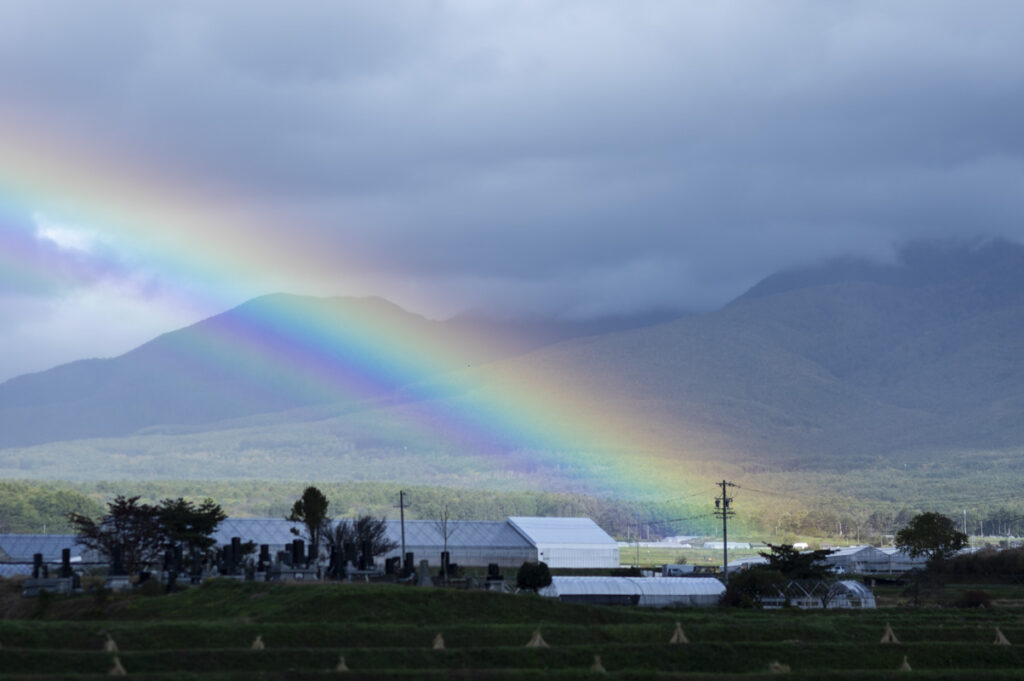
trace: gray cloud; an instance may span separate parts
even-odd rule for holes
[[[295,6],[242,3],[60,3],[7,2],[0,9],[0,115],[6,106],[110,147],[180,171],[198,183],[254,200],[297,240],[356,256],[385,295],[416,289],[425,312],[442,313],[488,303],[569,315],[720,304],[778,268],[846,253],[888,257],[894,244],[918,237],[990,234],[1024,241],[1024,131],[1017,120],[1024,104],[1024,43],[1018,38],[1024,7],[1016,2],[910,2],[884,4],[799,2],[438,2],[310,2]]]

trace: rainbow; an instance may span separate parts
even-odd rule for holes
[[[670,437],[653,436],[646,416],[601,400],[589,390],[573,390],[564,374],[526,373],[512,363],[449,371],[437,380],[438,368],[458,368],[469,344],[489,341],[472,337],[434,345],[407,342],[384,316],[366,315],[359,323],[341,328],[300,314],[288,298],[271,296],[200,325],[206,333],[177,347],[180,355],[261,377],[269,393],[298,392],[328,401],[349,402],[381,395],[401,396],[399,406],[391,410],[424,439],[471,455],[495,457],[499,464],[562,470],[579,477],[583,489],[624,497],[675,499],[695,485],[683,469]],[[99,277],[132,277],[139,268],[176,284],[177,295],[198,311],[230,307],[257,290],[309,291],[325,280],[342,292],[360,288],[360,282],[337,276],[346,266],[335,257],[294,242],[263,217],[265,211],[211,192],[198,191],[184,178],[83,146],[80,141],[33,134],[27,126],[0,121],[0,284],[39,292],[72,280],[91,281]],[[89,228],[114,248],[87,256],[39,248],[39,239],[24,228],[25,217],[42,212]],[[114,253],[132,253],[130,263]]]

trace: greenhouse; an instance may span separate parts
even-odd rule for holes
[[[551,585],[541,590],[540,595],[553,598],[566,602],[606,605],[636,605],[642,607],[715,607],[726,587],[716,578],[670,578],[553,576]]]

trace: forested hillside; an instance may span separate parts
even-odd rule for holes
[[[268,315],[263,299],[206,323],[211,329],[177,331],[116,360],[80,364],[9,382],[0,389],[0,413],[8,439],[31,428],[56,438],[66,428],[137,428],[131,434],[0,450],[0,474],[10,477],[110,478],[301,479],[314,470],[319,480],[414,481],[433,486],[604,492],[609,479],[584,446],[522,442],[514,430],[494,431],[490,440],[461,445],[436,415],[469,413],[505,389],[565,409],[557,417],[602,427],[615,438],[602,454],[642,464],[646,456],[678,470],[681,480],[716,479],[725,474],[843,473],[878,482],[896,474],[921,477],[914,488],[957,483],[967,496],[1014,477],[1024,446],[1024,247],[996,241],[978,246],[937,244],[909,246],[892,265],[842,261],[772,276],[724,308],[663,323],[554,342],[557,336],[492,345],[461,329],[458,343],[431,323],[378,300],[358,302],[276,298]],[[327,326],[369,336],[353,364],[345,348],[323,354],[338,365],[294,360],[315,342],[332,349],[352,334],[315,333],[323,304],[345,310]],[[321,392],[384,373],[392,361],[402,370],[387,381],[367,382],[355,400]],[[245,364],[251,344],[231,344],[249,337],[246,318],[260,322],[258,358],[282,356],[281,365]],[[450,363],[410,361],[409,347],[431,345]],[[316,382],[323,369],[345,380]],[[196,345],[220,337],[214,353]],[[834,490],[855,496],[864,490]]]

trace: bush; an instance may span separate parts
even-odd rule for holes
[[[542,562],[524,562],[517,572],[517,588],[536,592],[552,583],[552,579],[550,571],[546,563]]]
[[[955,603],[956,607],[967,608],[991,608],[991,597],[987,592],[980,590],[969,590],[962,594]]]
[[[756,566],[734,572],[730,575],[726,590],[720,598],[720,604],[729,607],[751,608],[760,607],[764,598],[781,596],[788,582],[787,578],[779,571],[770,569],[765,566]]]
[[[610,571],[610,576],[621,577],[642,577],[644,572],[638,567],[627,567],[623,568],[617,568]]]

